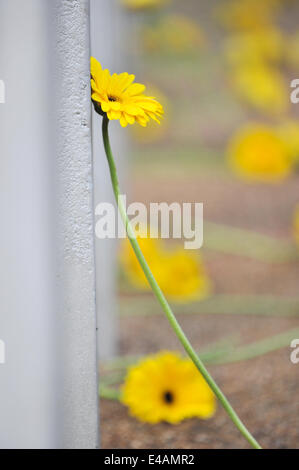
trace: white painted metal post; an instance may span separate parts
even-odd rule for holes
[[[0,365],[0,448],[97,448],[98,441],[95,287],[90,112],[89,66],[89,0],[0,0],[0,78],[5,86],[5,103],[0,105],[0,207],[1,221],[0,244],[0,341],[5,347],[5,363]]]
[[[96,329],[94,246],[93,189],[91,151],[91,110],[90,87],[90,19],[89,0],[57,0],[56,16],[57,22],[57,109],[54,114],[57,118],[56,132],[58,143],[58,209],[60,214],[58,235],[59,259],[60,286],[61,311],[64,321],[63,327],[64,359],[63,378],[65,387],[64,392],[64,448],[94,448],[98,447],[97,378]]]

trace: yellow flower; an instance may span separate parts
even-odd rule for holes
[[[122,388],[122,396],[121,400],[125,405],[129,407],[130,414],[141,421],[154,424],[163,421],[173,424],[180,423],[183,419],[195,417],[205,419],[209,418],[215,413],[216,405],[214,394],[194,365],[191,360],[182,358],[180,355],[170,352],[162,352],[156,355],[147,357],[138,364],[129,369],[125,382]]]
[[[203,299],[210,295],[211,291],[211,283],[206,273],[201,259],[198,254],[194,255],[190,250],[185,250],[181,248],[176,248],[171,251],[166,250],[163,243],[160,239],[146,238],[138,238],[138,241],[153,273],[164,294],[171,300],[177,302],[189,302]],[[132,285],[143,290],[151,290],[148,282],[127,239],[125,240],[121,252],[120,260],[125,273]]]
[[[158,8],[163,6],[169,3],[171,1],[169,0],[120,0],[124,7],[125,7],[132,10],[141,10],[145,9]]]
[[[107,114],[109,120],[119,120],[123,128],[130,124],[138,123],[145,128],[151,118],[160,124],[159,118],[164,114],[163,108],[160,103],[153,98],[142,94],[145,90],[145,86],[138,83],[133,83],[135,76],[127,73],[115,74],[111,75],[107,69],[103,70],[100,63],[93,56],[91,59],[91,77],[92,98],[97,112]]]
[[[231,165],[235,172],[247,180],[263,182],[274,182],[282,180],[292,171],[292,161],[286,144],[272,128],[264,125],[251,125],[240,130],[232,139],[229,145],[228,157]]]
[[[246,102],[260,111],[265,112],[268,114],[279,114],[284,113],[287,111],[289,104],[288,88],[284,81],[283,77],[279,71],[271,67],[260,65],[252,65],[243,65],[235,68],[232,74],[232,84],[235,91]]]

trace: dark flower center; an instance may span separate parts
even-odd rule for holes
[[[163,398],[165,402],[165,403],[170,404],[172,404],[174,401],[174,396],[172,392],[168,391],[167,391],[163,393]]]
[[[108,96],[108,100],[111,102],[116,102],[117,100],[117,98],[113,96]]]

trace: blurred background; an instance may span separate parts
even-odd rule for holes
[[[147,240],[143,243],[146,256],[188,337],[202,356],[215,378],[253,434],[265,447],[284,448],[298,447],[299,428],[298,367],[290,361],[290,342],[299,336],[299,298],[298,294],[299,254],[299,106],[290,102],[290,82],[299,76],[299,4],[294,0],[210,0],[116,0],[113,4],[115,17],[121,26],[121,37],[113,55],[114,64],[94,52],[97,59],[112,72],[125,71],[136,74],[136,81],[147,85],[147,93],[157,98],[165,107],[165,116],[160,126],[154,123],[144,129],[137,125],[121,130],[118,122],[112,123],[115,152],[121,169],[121,185],[130,202],[204,202],[204,246],[198,251],[183,251],[183,242],[160,240],[157,247]],[[137,268],[128,245],[119,242],[117,258],[112,268],[102,241],[96,240],[99,255],[105,260],[99,288],[109,293],[108,305],[100,321],[109,323],[110,339],[101,356],[102,392],[116,389],[123,380],[128,365],[133,364],[141,357],[164,350],[181,351],[181,347]],[[164,423],[153,425],[137,422],[118,401],[105,398],[101,401],[101,438],[103,448],[216,448],[247,447],[246,443],[220,407],[209,421],[190,419],[175,426]],[[96,199],[96,204],[105,196],[101,193]]]

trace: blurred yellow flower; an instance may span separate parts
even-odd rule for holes
[[[144,274],[128,240],[127,239],[122,242],[121,246],[120,257],[120,262],[123,269],[128,279],[134,287],[144,290],[150,290],[148,283]],[[153,271],[154,267],[159,265],[160,244],[158,239],[142,237],[138,237],[138,242],[142,252],[150,267]]]
[[[225,55],[229,63],[234,66],[247,65],[253,66],[260,65],[265,65],[282,61],[284,54],[285,41],[281,31],[272,27],[252,32],[240,33],[232,35],[225,43]]]
[[[127,8],[131,10],[141,10],[145,9],[158,8],[170,3],[170,0],[121,0],[122,5]]]
[[[248,31],[262,29],[271,25],[274,15],[278,12],[279,0],[230,0],[224,2],[220,7],[218,6],[215,11],[216,16],[223,26],[230,30]]]
[[[292,162],[287,145],[272,128],[264,125],[251,125],[242,129],[234,135],[229,145],[228,154],[229,163],[234,171],[243,178],[250,181],[267,182],[275,182],[280,181],[287,177],[292,170]]]
[[[295,240],[299,248],[299,204],[298,204],[295,209],[293,223],[294,234]]]
[[[165,135],[169,127],[169,122],[171,114],[171,103],[169,100],[161,90],[155,86],[151,84],[146,84],[146,88],[148,92],[151,96],[155,96],[158,102],[162,104],[163,108],[165,109],[165,113],[163,116],[163,126],[157,126],[153,120],[149,122],[146,129],[142,127],[138,126],[132,126],[131,128],[132,132],[131,132],[133,139],[137,142],[141,144],[145,144],[157,142],[161,140]]]
[[[157,25],[145,27],[143,35],[145,48],[152,52],[164,52],[182,54],[186,53],[197,52],[205,44],[204,35],[197,23],[188,18],[181,15],[168,15],[165,19],[161,20]]]
[[[299,121],[287,120],[278,127],[278,134],[285,143],[289,150],[290,155],[292,159],[295,163],[299,163]]]
[[[165,295],[171,300],[177,302],[189,302],[203,299],[210,295],[211,291],[211,283],[207,275],[202,261],[199,255],[182,248],[176,248],[170,251],[165,249],[164,244],[161,239],[147,238],[138,238],[141,249],[157,281]],[[120,257],[121,264],[128,279],[135,287],[144,290],[150,290],[149,285],[132,249],[128,240],[125,240],[122,246]]]
[[[234,91],[247,103],[261,112],[264,112],[271,115],[275,114],[277,115],[285,113],[289,106],[289,92],[287,84],[284,83],[284,78],[280,72],[274,68],[261,65],[250,65],[250,64],[237,67],[232,71],[232,76],[231,78]]]
[[[119,120],[122,127],[126,127],[129,124],[139,123],[144,128],[151,119],[159,123],[159,120],[164,113],[162,105],[152,97],[149,97],[143,94],[145,90],[145,86],[138,83],[133,83],[135,76],[127,73],[115,74],[111,75],[108,69],[103,70],[100,63],[93,57],[91,59],[91,77],[92,99],[95,105],[95,110],[101,114],[106,113],[110,120]]]
[[[122,390],[121,402],[130,409],[130,414],[141,421],[154,424],[163,421],[173,424],[178,423],[185,419],[194,417],[204,419],[212,417],[216,409],[216,401],[213,393],[192,362],[173,352],[163,352],[146,358],[137,365],[130,367]]]

